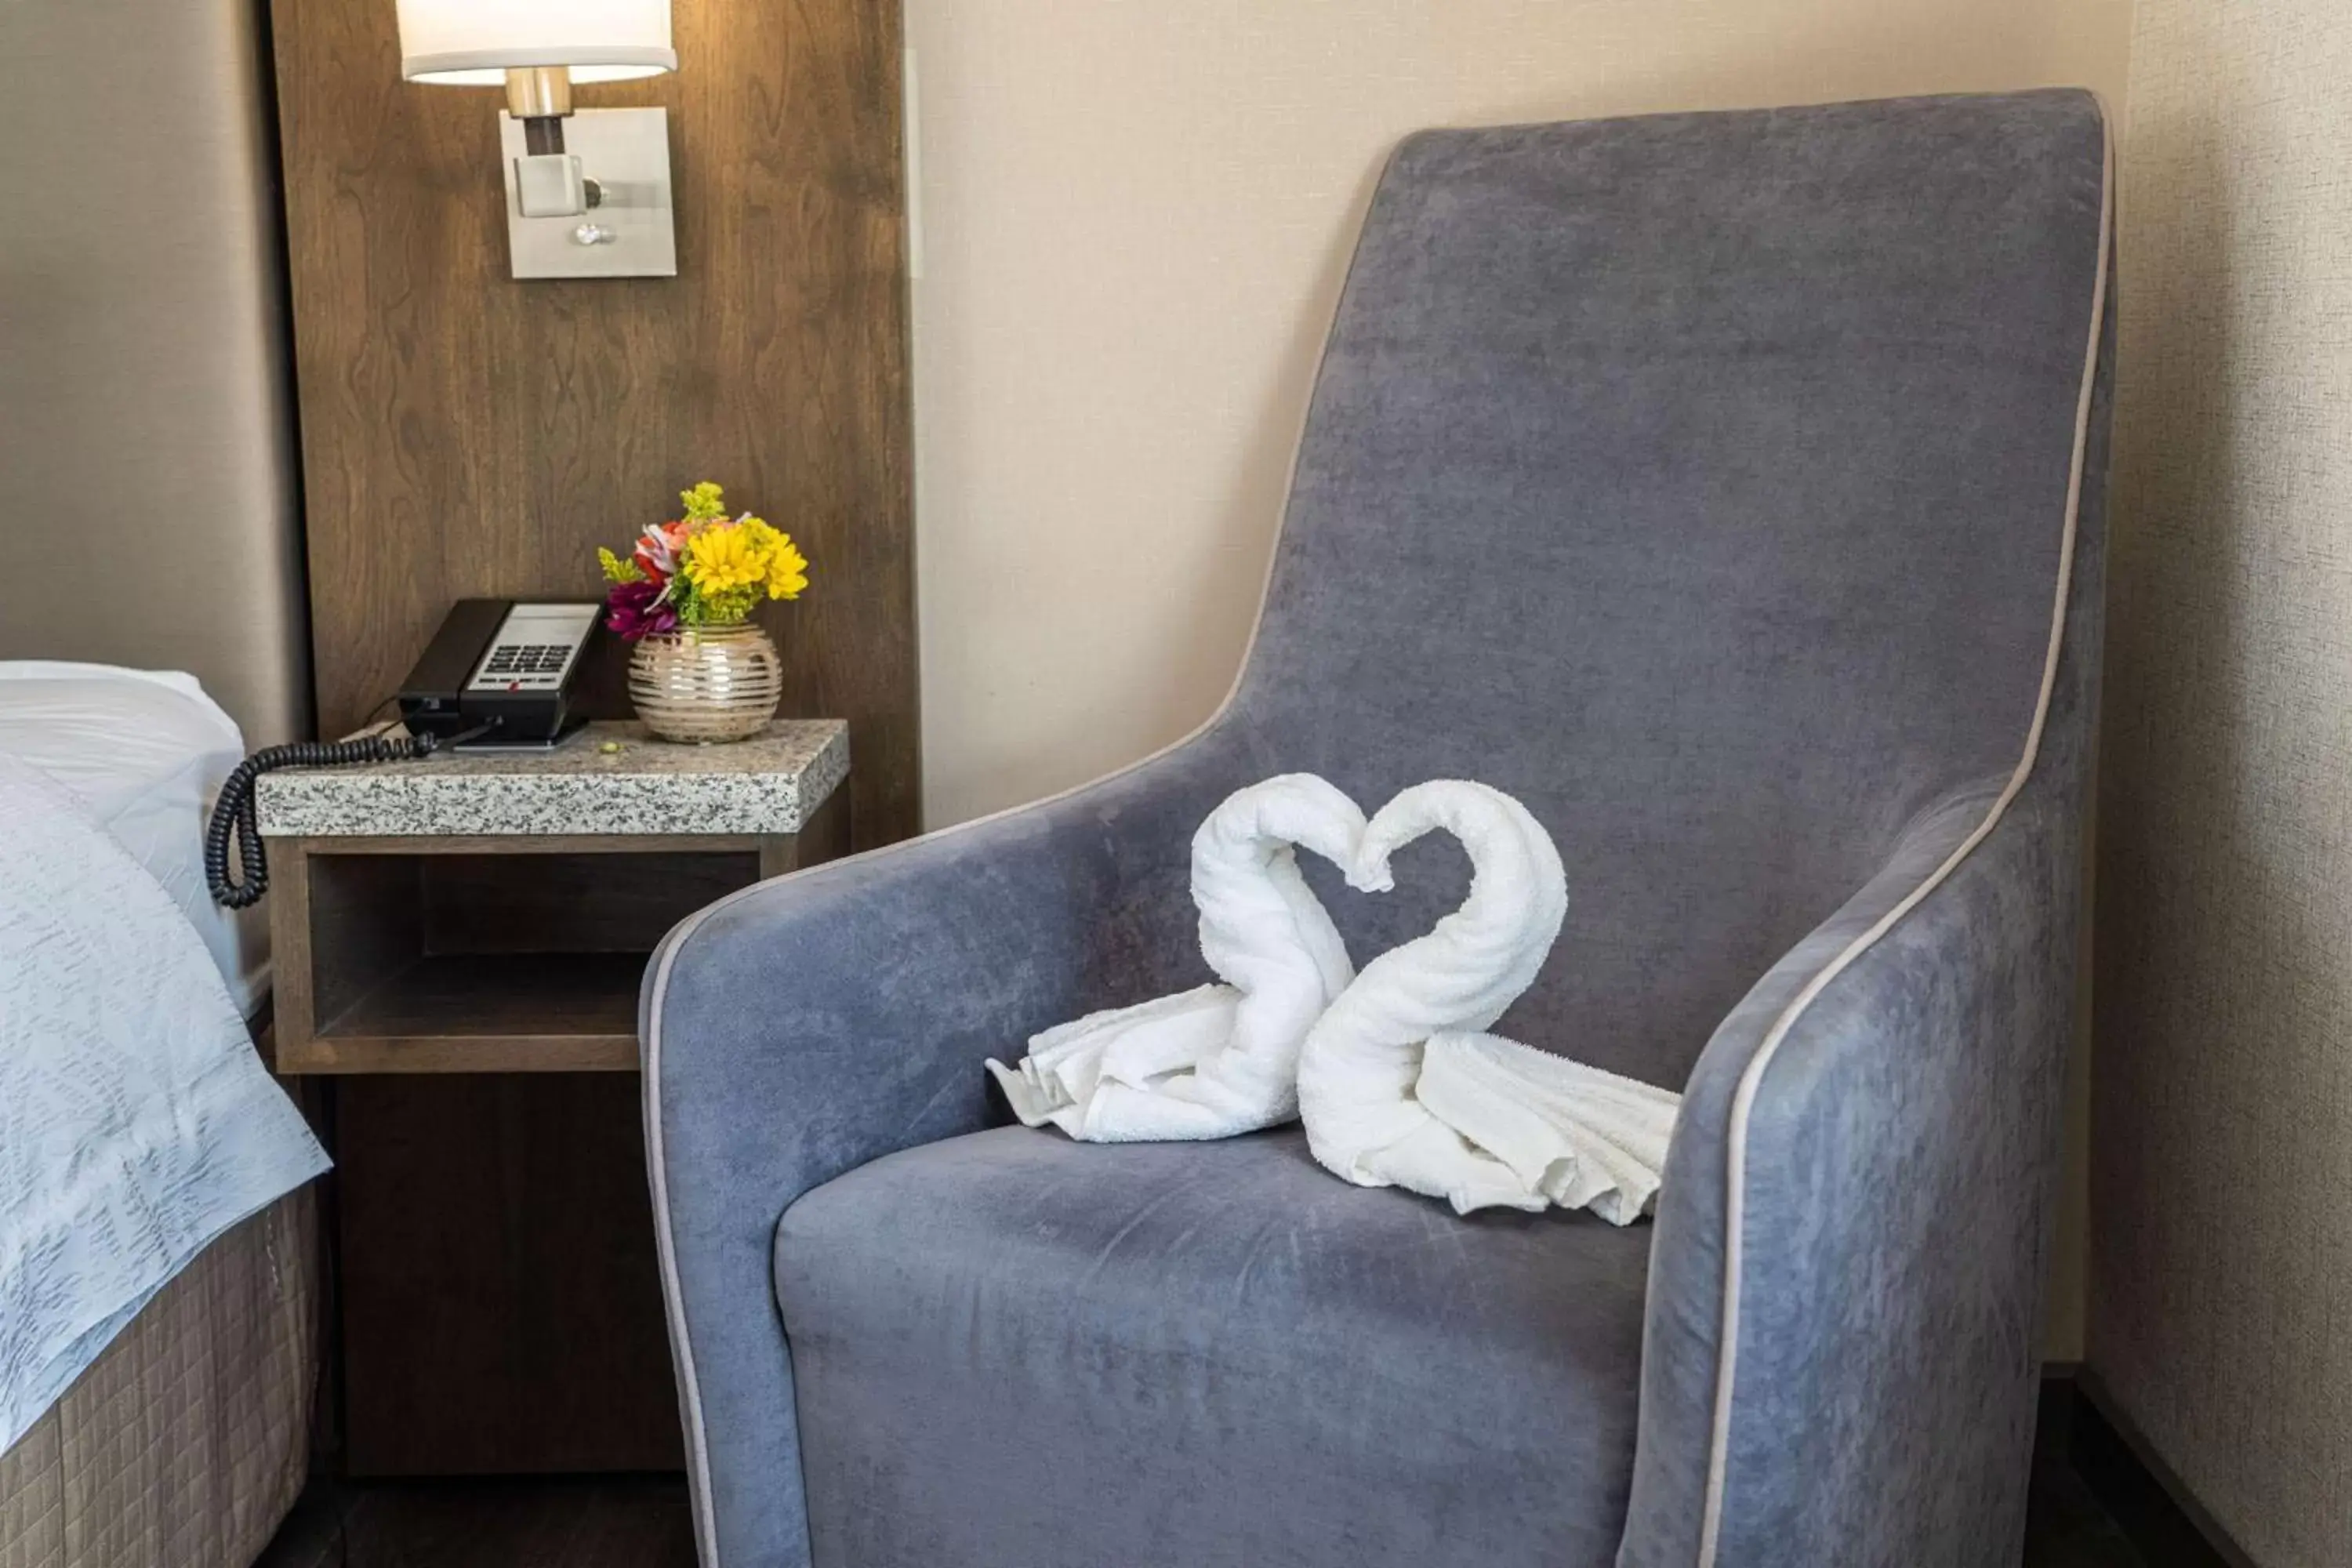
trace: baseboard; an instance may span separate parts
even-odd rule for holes
[[[2041,1414],[2042,1445],[2062,1447],[2068,1463],[2151,1568],[2255,1568],[2252,1560],[2195,1499],[2102,1386],[2092,1370],[2073,1363],[2052,1363],[2045,1369]]]

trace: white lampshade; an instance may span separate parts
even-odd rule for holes
[[[396,0],[404,76],[409,80],[463,85],[499,85],[509,68],[567,67],[574,81],[613,81],[649,76],[677,68],[672,40],[669,0]]]

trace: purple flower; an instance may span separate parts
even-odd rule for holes
[[[646,636],[668,632],[678,625],[675,608],[663,601],[667,586],[643,580],[615,584],[607,595],[607,627],[625,639],[636,640]]]

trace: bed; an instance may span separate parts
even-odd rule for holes
[[[299,1179],[318,1168],[264,1097],[282,1097],[250,1058],[268,993],[266,925],[217,910],[205,895],[200,826],[221,780],[244,752],[238,728],[189,677],[86,665],[0,662],[0,805],[23,837],[88,837],[79,849],[60,849],[69,875],[38,895],[66,904],[84,884],[105,900],[108,923],[146,921],[183,949],[151,984],[124,969],[126,993],[106,1003],[151,1033],[172,1034],[173,1059],[194,1058],[206,1135],[255,1142],[255,1159],[157,1169],[211,1182],[221,1194],[156,1237],[138,1268],[61,1268],[54,1233],[0,1209],[0,1268],[68,1273],[92,1296],[53,1338],[90,1319],[47,1376],[6,1357],[11,1337],[0,1329],[0,1568],[244,1568],[268,1540],[304,1482],[318,1365],[319,1255],[314,1198]],[[0,907],[0,941],[15,931],[13,966],[52,938],[47,910],[12,925]],[[61,1290],[0,1279],[0,1310],[54,1310]],[[13,1109],[0,1112],[0,1138],[43,1136]],[[25,1182],[9,1180],[9,1150],[0,1148],[0,1205]],[[0,1016],[0,1047],[21,1053],[25,1037]],[[201,1053],[233,1048],[247,1058],[229,1068]],[[0,1096],[25,1093],[0,1060]],[[19,864],[9,889],[42,872]],[[121,1095],[91,1096],[110,1110]]]

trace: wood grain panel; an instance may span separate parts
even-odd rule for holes
[[[764,613],[785,657],[787,715],[845,717],[853,726],[855,825],[861,847],[905,837],[918,826],[918,752],[899,14],[888,0],[815,0],[792,6],[675,0],[676,76],[580,89],[582,108],[661,105],[670,110],[680,265],[677,279],[515,282],[509,272],[495,91],[403,83],[390,0],[273,0],[303,447],[316,678],[322,731],[346,731],[391,691],[457,596],[595,592],[593,548],[676,512],[677,489],[708,477],[797,537],[814,563],[810,594]]]
[[[733,854],[573,854],[439,856],[422,858],[425,953],[647,953],[680,920],[758,879],[763,856],[751,851]]]
[[[612,1074],[392,1076],[344,1079],[337,1086],[346,1457],[351,1474],[367,1476],[677,1469],[684,1463],[646,1180],[635,1080]]]

